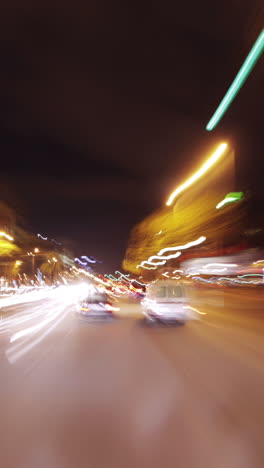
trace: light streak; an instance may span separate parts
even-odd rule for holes
[[[253,273],[251,274],[247,274],[240,276],[238,276],[238,278],[253,277],[251,276],[255,277],[256,276],[261,277],[264,275],[262,274]]]
[[[180,246],[170,247],[162,249],[158,254],[158,256],[162,256],[163,254],[164,253],[168,251],[181,250],[187,249],[194,246],[198,245],[202,243],[206,240],[206,238],[205,236],[201,236],[196,240],[185,244]]]
[[[121,272],[117,270],[116,272],[115,270],[115,274],[119,274],[121,276],[118,279],[119,282],[123,277],[123,280],[131,283],[133,282],[138,284],[142,286],[145,286],[145,283],[143,283],[137,280],[138,279],[129,278],[130,274],[126,274],[122,273]]]
[[[150,260],[144,261],[140,264],[143,266],[146,264],[148,264],[156,267],[161,265],[165,265],[166,261],[167,260],[163,260],[160,258],[158,259],[162,261],[154,262]],[[156,256],[155,258],[157,258]]]
[[[49,323],[54,320],[54,316],[52,315],[42,321],[38,324],[27,328],[15,333],[15,334],[11,336],[10,341],[10,343],[12,343],[18,339],[29,334],[34,333],[34,332],[39,330],[44,327]],[[60,314],[61,310],[58,311],[60,312],[56,314],[55,317],[56,317]]]
[[[166,260],[177,258],[181,255],[181,252],[177,252],[177,253],[166,256],[160,256],[162,257],[154,256],[155,258],[159,258],[163,261],[157,262],[153,262],[149,260],[145,261],[144,261],[136,268],[141,267],[146,268],[145,265],[145,264],[154,265],[156,266],[154,268],[148,268],[151,269],[156,269],[157,267],[157,266],[164,265],[168,261]]]
[[[5,237],[7,240],[12,241],[14,240],[14,238],[5,232],[1,231],[0,233],[0,237]]]
[[[53,242],[57,244],[58,245],[62,245],[62,244],[54,239],[51,239],[51,242]]]
[[[87,262],[83,262],[78,258],[76,257],[74,260],[74,261],[79,263],[80,265],[85,266],[87,265]]]
[[[38,237],[42,239],[43,240],[48,240],[48,237],[45,237],[38,233],[37,236]]]
[[[225,198],[220,202],[216,205],[216,209],[220,209],[223,206],[228,203],[230,203],[242,200],[243,196],[243,192],[233,192],[228,194],[227,194]]]
[[[81,256],[81,258],[86,260],[91,263],[96,263],[96,259],[92,258],[94,257]]]
[[[204,312],[202,312],[195,308],[191,306],[185,306],[183,307],[194,311],[201,315],[206,315],[206,313]]]
[[[115,270],[115,274],[119,274],[121,276],[119,277],[123,277],[127,279],[129,279],[127,278],[131,275],[130,274],[126,274],[122,273],[121,272],[117,270],[116,272]]]
[[[177,252],[176,254],[173,254],[173,256],[159,256],[161,255],[152,256],[149,258],[147,262],[154,265],[164,264],[170,258],[176,258],[180,256],[181,254],[181,252]],[[159,260],[164,260],[164,263],[159,263],[157,262],[155,263],[152,261],[156,259]]]
[[[219,159],[224,153],[228,147],[227,143],[223,143],[219,145],[215,151],[198,170],[197,172],[196,172],[188,179],[181,185],[176,189],[175,189],[169,197],[166,203],[167,206],[170,206],[178,195],[189,187],[206,173]]]
[[[234,264],[222,263],[209,263],[205,265],[201,268],[207,269],[206,268],[214,267],[212,266],[227,267],[238,267],[238,264]]]
[[[221,202],[216,205],[216,209],[219,209],[223,206],[229,203],[231,203],[235,201],[237,201],[237,199],[233,197],[230,197],[223,199]]]
[[[177,252],[177,253],[166,256],[153,256],[148,259],[150,260],[144,261],[140,265],[144,267],[145,264],[155,265],[155,269],[157,266],[164,265],[169,259],[178,258],[181,254],[181,252]],[[162,260],[159,262],[153,262],[154,259]]]
[[[149,259],[140,263],[136,268],[156,269],[157,267],[158,266],[163,265],[167,262],[165,261],[175,258],[177,258],[183,253],[178,250],[188,249],[189,248],[200,244],[206,240],[206,236],[202,236],[194,241],[193,241],[180,246],[170,247],[162,249],[158,254],[159,255],[149,257]],[[175,254],[171,254],[166,256],[162,255],[164,253],[168,251],[174,251],[177,250],[178,252]],[[153,267],[146,267],[145,264],[154,265]],[[160,262],[153,262],[154,259],[161,260]]]
[[[167,278],[169,278],[168,274],[169,276],[169,272],[164,272],[166,273],[162,273],[163,276]]]
[[[264,49],[264,30],[262,30],[255,43],[232,84],[218,107],[210,120],[206,126],[206,130],[211,131],[217,124],[223,116],[234,99],[256,63],[260,57]]]
[[[108,275],[109,279],[113,280],[111,281],[116,281],[117,283],[118,280],[114,275],[110,274]]]
[[[51,325],[48,329],[44,331],[42,335],[34,340],[30,341],[30,343],[25,346],[22,342],[22,349],[17,350],[16,352],[17,346],[18,345],[14,345],[7,350],[6,353],[8,359],[11,364],[12,364],[20,358],[38,344],[42,341],[43,341],[46,336],[49,335],[52,330],[55,329],[68,313],[67,309],[62,316],[60,313],[56,322]]]
[[[136,268],[143,268],[149,270],[154,270],[158,267],[148,267],[142,264],[138,264]]]
[[[86,270],[75,268],[77,267],[71,267],[75,270],[79,273],[80,273],[90,278],[99,283],[104,285],[105,286],[109,286],[109,283],[102,280],[95,275],[86,271]]]

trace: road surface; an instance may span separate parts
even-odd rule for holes
[[[263,398],[264,384],[264,349],[263,292],[259,290],[216,291],[197,290],[192,293],[193,304],[206,314],[182,327],[147,327],[141,319],[140,304],[122,304],[119,319],[106,323],[80,322],[72,312],[72,306],[66,303],[61,308],[57,299],[42,299],[33,303],[16,304],[2,310],[0,343],[1,349],[1,383],[0,398],[1,414],[0,449],[0,466],[4,468],[133,468],[176,468],[262,468],[264,464],[264,446],[263,442],[264,410]],[[52,310],[52,315],[47,315],[47,310]],[[14,317],[22,320],[14,323]]]

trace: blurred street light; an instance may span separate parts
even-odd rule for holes
[[[14,238],[6,233],[2,231],[0,233],[0,237],[5,237],[7,240],[12,241],[14,240]]]
[[[243,199],[243,192],[234,192],[227,194],[223,200],[216,205],[216,209],[220,209],[221,208],[225,205],[230,203],[239,201]]]
[[[264,31],[263,29],[258,38],[247,57],[235,79],[212,117],[206,126],[206,130],[209,131],[213,130],[227,110],[236,96],[245,81],[253,68],[257,61],[260,57],[264,49]]]
[[[189,187],[195,182],[199,179],[215,164],[224,153],[228,147],[227,143],[221,143],[217,148],[215,151],[196,172],[188,179],[181,185],[174,190],[169,197],[166,203],[167,206],[170,206],[178,195]]]
[[[39,251],[38,247],[37,249],[36,247],[34,250],[35,253],[38,253]]]

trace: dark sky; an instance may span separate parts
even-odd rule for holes
[[[258,64],[220,125],[211,133],[205,132],[205,126],[226,91],[263,26],[264,9],[260,1],[247,2],[239,0],[176,2],[171,0],[128,2],[106,0],[76,1],[68,6],[64,2],[32,1],[17,2],[10,0],[1,8],[0,25],[1,46],[0,51],[1,75],[0,102],[1,197],[13,204],[32,230],[53,237],[71,238],[76,241],[77,253],[97,256],[104,260],[105,272],[120,266],[131,227],[163,202],[170,190],[186,176],[220,138],[230,138],[237,151],[238,184],[258,187],[261,178],[255,168],[261,164],[263,90],[263,58]]]

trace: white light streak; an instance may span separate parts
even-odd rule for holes
[[[187,249],[200,244],[204,242],[206,240],[206,236],[202,236],[197,239],[197,240],[187,243],[183,245],[172,247],[165,248],[159,251],[158,256],[162,256],[165,253],[169,251],[182,250]]]

